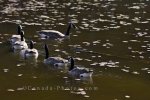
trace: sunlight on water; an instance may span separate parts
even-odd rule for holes
[[[150,19],[149,8],[149,0],[138,0],[134,1],[128,0],[71,0],[70,2],[66,1],[52,0],[53,1],[46,0],[42,1],[38,0],[0,0],[0,14],[1,12],[0,21],[0,70],[0,91],[2,92],[1,97],[8,99],[24,98],[25,99],[34,98],[38,100],[41,98],[45,100],[53,98],[57,99],[74,99],[72,100],[81,99],[97,100],[97,98],[105,100],[122,100],[126,99],[139,100],[149,100],[150,98],[149,94],[150,90],[149,85],[150,65],[150,46],[149,39],[150,41],[149,28]],[[68,60],[70,56],[73,57],[75,61],[75,65],[88,68],[94,72],[91,78],[83,78],[70,76],[68,71],[69,67],[59,68],[44,64],[45,53],[44,44],[48,44],[50,56],[62,57]],[[19,58],[19,52],[13,52],[9,42],[8,42],[13,34],[17,34],[17,27],[18,23],[22,25],[25,32],[25,38],[28,45],[30,40],[35,41],[35,47],[39,53],[39,58],[36,60],[27,60]],[[48,40],[44,38],[39,38],[38,32],[42,30],[57,30],[64,34],[67,30],[67,26],[70,22],[74,23],[77,29],[71,29],[71,34],[69,38],[65,39]],[[7,92],[12,92],[15,94],[8,96]]]

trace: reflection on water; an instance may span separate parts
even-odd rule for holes
[[[55,0],[51,1],[47,0],[42,1],[38,0],[1,0],[0,3],[0,53],[1,57],[0,58],[0,85],[1,97],[8,99],[24,98],[25,99],[34,98],[38,100],[39,98],[46,99],[54,98],[56,99],[82,99],[84,98],[96,100],[98,98],[105,100],[122,100],[126,99],[139,100],[149,100],[150,98],[149,94],[150,90],[149,86],[150,62],[150,56],[149,27],[150,15],[149,8],[150,10],[149,0],[99,0],[70,0],[70,2],[63,0]],[[70,56],[74,56],[76,64],[78,64],[94,70],[94,73],[91,79],[78,79],[69,76],[66,70],[62,69],[54,69],[42,63],[45,55],[44,46],[45,42],[49,47],[50,56],[59,56],[67,59]],[[31,39],[36,42],[35,48],[39,49],[39,57],[36,62],[29,60],[25,61],[19,58],[19,55],[10,51],[10,45],[8,41],[12,34],[17,34],[16,30],[17,24],[22,24],[25,32],[25,37],[28,44]],[[67,25],[71,20],[78,28],[77,30],[73,30],[70,39],[62,40],[44,40],[40,39],[37,33],[38,31],[51,29],[66,32]],[[53,88],[59,86],[67,87],[80,87],[76,90],[72,90],[69,88],[63,90],[43,91],[42,90],[36,91],[38,88],[34,88],[29,91],[23,88],[28,86],[35,87],[49,86]],[[91,88],[97,87],[97,90],[89,90],[84,87]],[[13,92],[13,95],[7,96],[8,92]],[[53,95],[57,93],[57,97]]]

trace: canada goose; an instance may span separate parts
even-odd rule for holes
[[[13,44],[12,45],[13,50],[18,50],[27,49],[28,47],[27,43],[24,41],[24,33],[25,32],[21,31],[21,41],[17,41]]]
[[[91,70],[87,68],[82,67],[78,67],[74,65],[74,60],[71,56],[70,59],[69,63],[70,62],[69,74],[73,76],[82,77],[91,77],[93,73],[93,70]]]
[[[34,48],[34,44],[33,41],[30,41],[30,48],[21,50],[20,53],[21,57],[25,59],[33,58],[36,59],[38,58],[38,50]]]
[[[47,47],[46,43],[44,47],[45,49],[45,56],[44,63],[49,65],[53,65],[55,67],[62,67],[66,66],[66,65],[68,62],[69,61],[60,57],[49,57],[48,45]]]
[[[10,42],[12,45],[17,41],[21,41],[21,36],[22,26],[20,25],[18,25],[17,30],[17,34],[16,35],[12,35],[11,39],[10,37]],[[24,34],[23,33],[23,35],[24,35]]]
[[[39,33],[40,37],[46,39],[52,39],[65,38],[69,37],[70,33],[70,31],[71,27],[76,28],[76,27],[73,23],[69,23],[66,33],[64,34],[58,31],[54,30],[41,30]]]

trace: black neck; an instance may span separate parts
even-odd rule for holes
[[[71,56],[70,61],[71,65],[70,66],[69,71],[73,69],[74,67],[74,60]]]
[[[33,46],[33,41],[30,41],[30,49],[33,49],[34,45]]]
[[[71,23],[69,23],[67,30],[65,35],[68,36],[70,35]]]
[[[21,34],[22,26],[20,25],[18,25],[17,32],[19,36]]]
[[[46,60],[49,56],[48,46],[45,44],[45,58]]]
[[[24,41],[24,32],[22,30],[20,36],[21,34],[21,41]]]

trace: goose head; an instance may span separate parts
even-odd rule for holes
[[[30,47],[27,49],[20,50],[22,51],[20,53],[23,58],[28,59],[37,59],[38,57],[38,50],[33,48],[33,41],[31,39],[30,43]]]
[[[69,71],[71,71],[74,67],[74,61],[73,57],[71,57],[69,58],[70,66]]]
[[[20,36],[21,34],[21,41],[24,41],[24,31],[21,31]]]
[[[38,52],[37,49],[34,49],[34,43],[31,39],[30,44],[30,48],[28,52],[30,54],[34,56],[38,56]]]
[[[34,47],[34,43],[31,39],[30,44],[30,49],[33,49]]]
[[[17,30],[18,35],[20,35],[22,30],[22,26],[20,25],[18,25]]]
[[[46,60],[49,56],[49,52],[47,44],[44,45],[45,53],[45,58]]]
[[[70,35],[70,29],[72,28],[76,29],[77,27],[75,25],[75,23],[74,25],[71,21],[69,24],[65,35],[68,36]]]
[[[72,28],[77,29],[76,25],[74,23],[70,23],[71,27]]]
[[[17,41],[20,41],[21,37],[20,34],[21,36],[22,26],[20,25],[18,25],[17,30],[17,35],[12,35],[12,36],[9,41],[10,41],[12,45]]]

